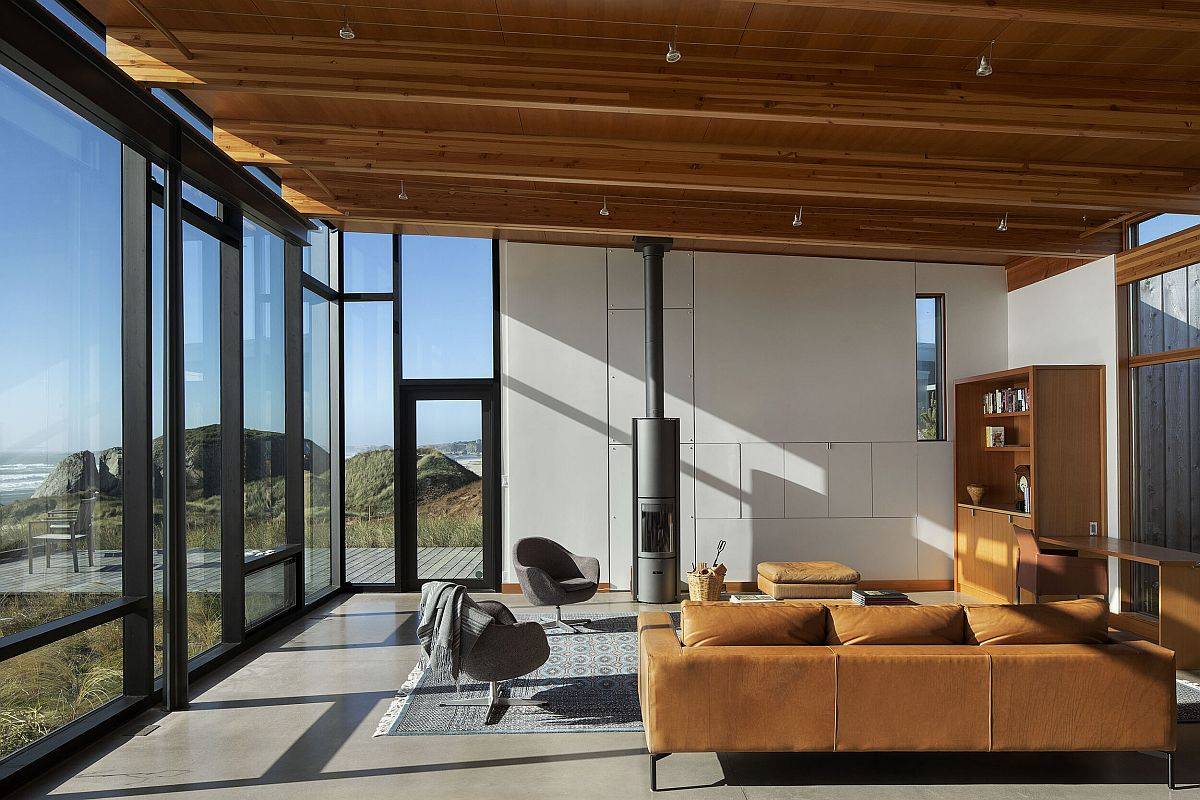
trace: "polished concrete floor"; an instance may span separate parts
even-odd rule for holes
[[[104,798],[281,798],[285,800],[393,798],[512,798],[516,800],[649,797],[647,760],[642,734],[581,734],[371,737],[395,692],[416,661],[414,595],[377,594],[341,597],[198,684],[190,710],[164,716],[152,713],[74,757],[16,796],[85,800]],[[1166,798],[1165,759],[1149,754],[686,754],[669,756],[659,764],[660,797],[861,799],[866,800],[965,798],[1036,800],[1055,798]],[[1180,727],[1179,779],[1187,784],[1200,778],[1200,726]],[[633,609],[627,594],[613,593],[595,598],[607,610]],[[524,605],[519,596],[504,595],[504,603]],[[952,598],[940,594],[919,598],[928,602]]]

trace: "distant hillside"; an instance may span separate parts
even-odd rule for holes
[[[389,447],[360,453],[347,460],[345,468],[345,486],[346,510],[355,515],[390,516],[394,494],[394,451]],[[417,449],[417,495],[422,504],[446,497],[465,487],[469,488],[468,494],[480,491],[481,478],[436,448],[423,447]]]

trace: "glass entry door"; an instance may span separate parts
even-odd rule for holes
[[[401,561],[405,587],[410,590],[429,580],[457,581],[473,588],[497,589],[494,511],[493,405],[491,389],[428,389],[407,389],[405,407],[408,442],[402,451],[407,473],[405,482],[407,505]]]

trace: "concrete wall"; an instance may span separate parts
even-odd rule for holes
[[[952,573],[952,456],[949,442],[915,442],[915,293],[946,293],[947,379],[999,369],[1007,365],[1006,296],[1003,270],[995,267],[673,252],[665,262],[667,414],[682,418],[683,563],[710,559],[717,540],[726,538],[730,580],[751,580],[757,561],[840,559],[874,579],[949,579]],[[632,557],[629,418],[644,413],[640,258],[631,250],[508,243],[502,261],[505,550],[520,536],[544,534],[602,559],[604,579],[627,588]]]
[[[1110,256],[1012,292],[1008,304],[1008,337],[1009,365],[1015,367],[1033,364],[1101,364],[1105,366],[1107,431],[1107,528],[1114,536],[1119,519],[1117,372],[1117,319],[1114,258]],[[1110,597],[1119,604],[1117,585],[1119,573],[1116,560],[1110,560]]]

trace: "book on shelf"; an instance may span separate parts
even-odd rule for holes
[[[747,604],[762,603],[773,603],[778,601],[769,595],[763,594],[731,594],[730,601],[734,603],[743,603]]]
[[[1005,438],[1005,428],[1001,426],[985,426],[985,438],[984,447],[991,448],[1004,447],[1006,443]]]
[[[1024,412],[1029,410],[1027,389],[1023,386],[1005,389],[999,389],[987,392],[983,397],[983,413],[988,414],[999,414]]]
[[[912,603],[907,594],[893,590],[857,590],[852,591],[852,600],[859,605],[907,605]]]

